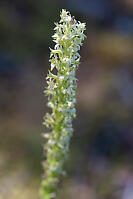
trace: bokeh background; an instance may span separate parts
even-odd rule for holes
[[[62,179],[59,189],[58,199],[133,199],[133,0],[36,0],[0,0],[0,199],[34,199],[38,198],[38,191],[40,184],[42,169],[41,162],[43,158],[43,143],[41,134],[47,130],[42,126],[43,117],[48,109],[46,106],[47,98],[44,96],[43,91],[46,85],[45,79],[49,66],[49,47],[53,47],[52,36],[55,22],[59,21],[60,12],[62,8],[69,10],[76,19],[86,22],[87,26],[86,34],[87,36],[81,51],[81,63],[77,73],[78,79],[77,106],[77,117],[74,121],[74,135],[71,141],[70,151],[68,160],[65,165],[68,175]]]

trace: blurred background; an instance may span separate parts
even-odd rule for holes
[[[53,47],[54,44],[51,37],[53,34],[54,22],[59,21],[61,8],[64,8],[70,11],[75,18],[87,23],[87,29],[85,33],[87,36],[81,51],[81,63],[77,73],[78,79],[77,106],[77,117],[74,121],[74,135],[71,141],[70,151],[68,160],[65,165],[68,175],[62,179],[58,195],[60,199],[72,199],[76,198],[81,199],[133,199],[133,0],[37,0],[0,0],[0,137],[0,199],[34,199],[38,198],[38,191],[40,184],[42,169],[41,162],[43,158],[43,152],[41,134],[47,130],[42,125],[43,117],[48,110],[46,106],[47,98],[44,96],[43,91],[46,85],[45,79],[49,66],[49,47]]]

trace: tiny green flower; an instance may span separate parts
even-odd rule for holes
[[[54,29],[55,33],[52,37],[55,44],[54,49],[50,49],[50,59],[51,67],[46,78],[47,83],[47,87],[44,92],[48,97],[48,106],[51,110],[51,113],[46,113],[43,124],[48,128],[49,128],[50,132],[43,135],[43,137],[49,139],[45,145],[46,159],[44,166],[44,177],[42,180],[40,194],[41,199],[49,199],[56,198],[59,180],[61,176],[66,174],[63,169],[63,165],[67,157],[69,148],[70,139],[72,135],[73,131],[72,125],[72,121],[76,116],[76,108],[75,110],[76,96],[77,80],[75,76],[80,60],[80,56],[78,52],[83,41],[85,37],[84,33],[85,27],[85,23],[77,22],[75,18],[71,16],[69,12],[63,9],[61,12],[60,19],[59,23],[55,23],[56,27]],[[56,70],[55,74],[52,73],[53,69],[55,72],[55,68]]]

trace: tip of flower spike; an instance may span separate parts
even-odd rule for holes
[[[67,9],[62,9],[61,12],[61,17],[65,17],[69,14],[71,13],[68,11],[65,10]]]
[[[66,9],[62,9],[60,16],[61,18],[60,23],[65,22],[70,22],[71,18],[70,12],[65,10]]]

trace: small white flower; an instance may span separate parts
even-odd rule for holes
[[[68,107],[71,107],[72,106],[72,102],[70,100],[68,103]]]
[[[62,62],[66,64],[71,64],[71,59],[66,57],[67,58],[63,58]]]
[[[48,102],[47,104],[49,108],[53,108],[54,106],[55,105],[51,102]]]
[[[61,18],[66,17],[67,17],[68,13],[69,12],[65,10],[63,9],[62,8],[61,16]]]
[[[66,94],[67,90],[66,92],[66,89],[63,89],[62,93],[63,91],[63,94]]]
[[[59,37],[57,33],[56,33],[51,37],[56,38],[58,38]]]
[[[79,23],[78,28],[82,30],[85,30],[85,23]]]
[[[71,73],[67,71],[66,75],[68,75],[69,77],[70,74]]]
[[[51,63],[51,71],[55,68],[55,64]]]
[[[44,138],[48,139],[49,137],[49,133],[45,133],[41,136]]]
[[[59,107],[58,106],[58,111],[61,112],[63,111],[63,108]]]
[[[49,139],[48,142],[48,144],[52,145],[55,144],[55,141],[51,139]]]
[[[64,80],[64,76],[59,76],[59,80],[62,81]]]

